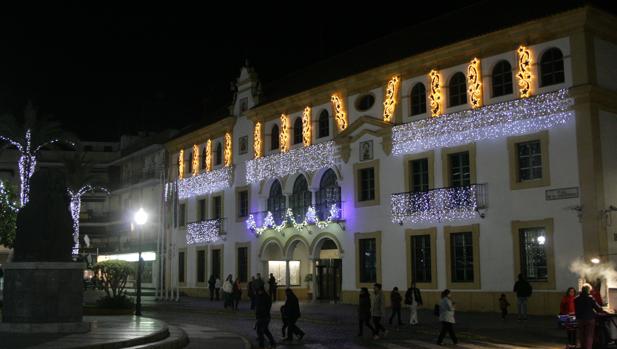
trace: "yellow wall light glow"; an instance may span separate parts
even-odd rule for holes
[[[400,78],[397,74],[389,80],[387,84],[385,93],[384,102],[383,120],[386,122],[392,122],[394,117],[396,107],[398,91],[400,83]]]
[[[303,144],[306,148],[307,147],[311,145],[312,137],[311,110],[311,107],[307,106],[304,110],[302,118],[302,128]]]
[[[254,158],[260,158],[262,155],[262,140],[261,129],[262,125],[261,122],[256,122],[254,129],[253,140],[254,154]]]
[[[289,117],[285,114],[281,114],[280,121],[281,124],[280,129],[279,139],[280,145],[280,149],[282,153],[289,151]]]
[[[337,130],[340,132],[344,131],[348,125],[347,114],[344,103],[342,97],[338,94],[332,94],[331,99],[333,110],[333,114],[334,114],[337,127]]]
[[[441,86],[441,78],[439,72],[436,70],[432,70],[429,74],[430,82],[430,92],[429,97],[432,117],[437,117],[443,112],[441,104],[442,103]]]
[[[199,148],[197,144],[195,144],[194,146],[193,144],[192,164],[192,175],[194,176],[198,174],[199,172]]]
[[[519,94],[521,98],[526,98],[532,95],[533,78],[532,69],[532,55],[530,50],[526,47],[521,45],[518,49],[518,63],[517,61],[518,68],[518,72],[516,76],[518,80],[519,90]]]
[[[225,167],[228,167],[232,165],[232,137],[230,132],[225,133],[225,138],[224,159],[224,163]]]
[[[480,61],[478,58],[474,58],[468,66],[467,71],[467,81],[469,102],[473,110],[474,109],[481,107],[483,103],[482,96],[482,77],[481,72]]]
[[[178,176],[180,179],[184,178],[184,166],[185,168],[184,161],[184,151],[182,148],[179,153],[178,164]]]
[[[206,171],[209,172],[212,170],[212,143],[211,139],[208,139],[206,143],[206,155],[205,153],[206,159]]]

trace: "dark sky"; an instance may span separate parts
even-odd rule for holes
[[[392,9],[380,4],[376,7],[357,2],[351,10],[308,2],[304,5],[291,1],[293,7],[281,8],[259,2],[260,7],[250,8],[240,3],[214,7],[213,2],[202,1],[202,7],[159,7],[115,8],[74,6],[42,8],[33,6],[24,10],[0,10],[0,110],[20,115],[27,100],[32,100],[42,112],[51,114],[84,140],[113,139],[121,133],[133,132],[138,129],[157,130],[167,127],[180,128],[205,117],[205,111],[212,111],[230,103],[229,83],[236,78],[244,60],[248,58],[263,82],[273,81],[315,62],[423,20],[443,11],[451,11],[478,1],[434,2],[432,11]]]

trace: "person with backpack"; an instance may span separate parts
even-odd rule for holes
[[[528,281],[526,280],[524,275],[521,272],[518,276],[518,281],[514,284],[513,291],[516,293],[517,297],[518,319],[519,321],[527,319],[527,302],[532,293],[532,287]]]
[[[401,320],[401,310],[402,298],[398,290],[398,287],[394,287],[391,293],[390,299],[391,303],[391,315],[389,319],[389,325],[392,325],[392,321],[396,314],[398,321],[398,326],[401,326],[403,324]]]
[[[441,299],[439,305],[439,320],[442,325],[440,333],[437,340],[437,345],[442,345],[446,332],[448,333],[454,345],[458,344],[458,340],[455,334],[453,326],[455,323],[454,313],[455,311],[454,305],[450,298],[450,289],[445,289],[441,294]]]
[[[413,326],[418,324],[417,310],[419,306],[423,305],[420,289],[416,287],[415,280],[408,289],[405,294],[405,304],[410,305],[410,318],[409,323]]]

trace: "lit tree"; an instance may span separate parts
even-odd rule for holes
[[[0,244],[1,244],[9,248],[13,248],[16,230],[16,224],[18,207],[16,194],[11,186],[0,181]]]
[[[67,191],[70,197],[70,210],[73,222],[73,238],[74,242],[73,251],[73,256],[77,255],[80,247],[79,240],[79,218],[81,207],[81,201],[84,194],[95,191],[101,191],[109,194],[108,190],[104,187],[95,185],[97,181],[96,175],[92,171],[93,167],[92,163],[86,161],[85,153],[75,152],[73,156],[64,159],[64,168],[66,173]]]
[[[34,106],[30,103],[25,108],[23,124],[20,123],[13,115],[7,114],[0,116],[0,140],[8,143],[16,147],[20,155],[18,163],[20,179],[20,205],[23,206],[28,202],[29,194],[29,182],[36,169],[36,165],[37,157],[43,148],[60,142],[69,144],[74,146],[71,135],[60,128],[60,123],[50,120],[46,116],[38,118]]]

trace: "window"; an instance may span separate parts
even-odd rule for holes
[[[410,168],[411,178],[410,188],[412,192],[423,192],[429,190],[429,163],[428,158],[420,158],[422,159],[411,160],[409,163]]]
[[[178,282],[180,283],[184,283],[185,281],[185,252],[181,250],[178,254]]]
[[[188,163],[189,171],[188,170],[190,176],[191,175],[193,174],[193,160],[192,162],[193,157],[193,153],[191,152],[190,152],[188,157],[189,159]]]
[[[450,234],[450,247],[451,255],[450,259],[451,263],[451,282],[474,282],[474,258],[473,249],[472,232],[461,232],[459,233],[454,233]]]
[[[543,227],[538,227],[536,228],[524,228],[519,230],[520,267],[521,273],[525,274],[529,281],[548,281],[548,268],[546,248],[547,235]]]
[[[431,252],[431,235],[416,235],[411,237],[410,241],[411,255],[411,272],[412,280],[418,283],[432,283]]]
[[[542,156],[540,140],[528,141],[530,142],[518,143],[516,146],[517,150],[518,174],[518,180],[521,181],[537,180],[542,178]]]
[[[198,201],[198,221],[204,221],[207,219],[206,210],[206,199],[201,199],[199,200]]]
[[[466,104],[467,102],[466,79],[465,74],[458,72],[451,78],[449,86],[449,106],[451,107]]]
[[[366,94],[356,99],[356,109],[359,111],[365,111],[369,109],[373,106],[375,101],[375,97],[371,94]]]
[[[198,250],[197,253],[197,283],[205,283],[206,279],[206,251],[204,250]]]
[[[466,151],[457,153],[449,154],[448,157],[450,168],[450,186],[455,187],[468,186],[471,184],[470,177],[470,171],[469,152]]]
[[[221,249],[216,248],[218,249],[212,249],[211,254],[211,259],[212,273],[215,277],[220,278],[222,273],[221,266]]]
[[[359,169],[360,184],[359,189],[359,201],[369,201],[375,199],[375,179],[374,168],[369,168]]]
[[[267,208],[269,212],[271,212],[276,223],[276,224],[280,224],[284,218],[286,207],[285,201],[285,197],[282,192],[282,188],[280,183],[277,179],[271,186],[269,196],[267,202]]]
[[[290,286],[300,286],[300,261],[268,261],[268,272],[273,274],[277,283],[279,287],[282,286],[287,286],[287,263],[289,263],[289,272]]]
[[[238,247],[237,252],[237,276],[240,282],[248,282],[248,247]]]
[[[239,103],[240,107],[240,114],[244,113],[247,109],[248,111],[248,97],[244,97],[242,98],[241,98]]]
[[[215,165],[220,165],[222,162],[222,144],[219,142],[218,142],[215,149]]]
[[[270,141],[271,146],[271,150],[275,150],[279,148],[279,129],[278,125],[274,125],[271,132],[271,143]]]
[[[243,190],[238,192],[238,217],[248,217],[249,210],[248,195],[249,194],[248,190]]]
[[[212,218],[214,219],[218,219],[223,218],[222,196],[218,195],[220,196],[215,196],[212,198],[213,202],[212,213]]]
[[[295,119],[295,120],[293,128],[293,144],[298,144],[302,143],[302,119],[299,117]]]
[[[377,282],[377,243],[375,238],[368,238],[364,239],[359,239],[359,251],[358,249],[360,263],[359,268],[359,279],[360,283],[373,283]]]
[[[318,138],[328,137],[329,135],[329,114],[327,110],[323,110],[320,114],[318,124]]]
[[[512,94],[513,90],[512,79],[512,69],[510,64],[508,61],[502,60],[496,64],[493,70],[492,75],[492,96],[495,97]]]
[[[563,54],[559,49],[555,48],[551,48],[544,53],[541,58],[540,63],[540,70],[541,86],[547,86],[556,84],[563,83],[565,79],[564,75],[564,71]]]
[[[420,83],[416,83],[412,89],[411,94],[411,116],[415,115],[422,114],[426,113],[426,90],[424,84]]]
[[[335,173],[332,169],[328,169],[323,175],[320,181],[320,185],[319,190],[316,194],[316,206],[318,217],[322,220],[326,220],[330,213],[330,209],[333,204],[340,208],[341,194],[341,189],[337,181],[337,177]]]
[[[297,177],[294,183],[292,195],[290,199],[290,205],[296,220],[300,221],[304,220],[308,207],[312,205],[312,193],[308,189],[308,184],[305,177],[301,175]]]
[[[207,147],[205,145],[202,150],[202,166],[202,170],[204,170],[208,168],[207,163],[207,159],[206,155],[207,151]]]
[[[182,226],[181,227],[186,225],[186,204],[183,203],[179,205],[179,216],[178,218],[179,226]]]

